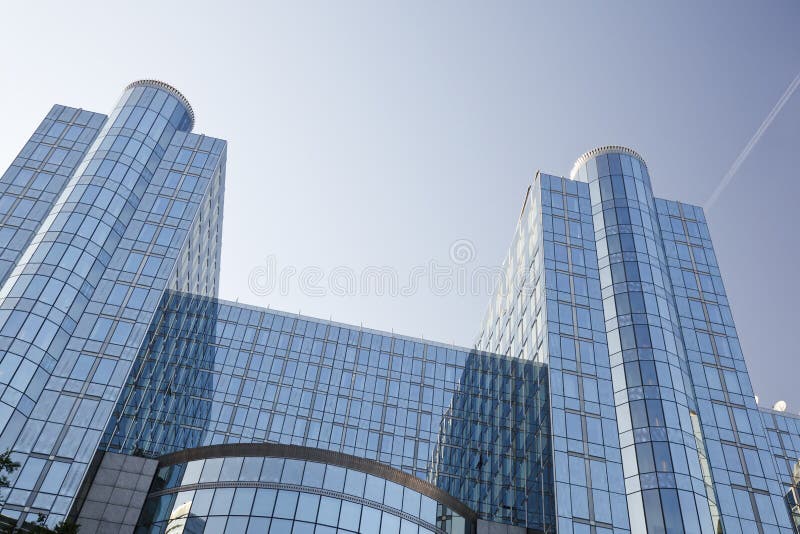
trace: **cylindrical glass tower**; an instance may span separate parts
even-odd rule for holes
[[[0,352],[0,366],[6,357],[23,357],[48,372],[52,371],[69,338],[73,334],[82,314],[125,231],[175,131],[189,131],[193,124],[193,113],[186,99],[175,89],[159,81],[144,80],[129,84],[100,133],[0,292],[0,326],[16,339],[14,344]],[[26,380],[18,380],[10,385],[35,402],[40,392],[28,387],[34,376],[32,371]],[[27,302],[25,308],[29,313],[21,311],[21,302]]]
[[[632,149],[616,146],[594,149],[577,160],[570,177],[589,183],[602,293],[626,487],[632,532],[712,533],[711,505],[697,451],[698,425],[693,424],[696,414],[695,401],[682,340],[648,171],[644,160]]]
[[[9,488],[1,506],[15,506],[17,516],[21,507],[48,508],[57,516],[65,514],[92,452],[87,449],[61,458],[60,468],[71,464],[71,471],[58,490],[64,497],[54,501],[36,501],[37,492],[45,482],[60,448],[74,425],[82,434],[88,425],[85,415],[76,408],[58,416],[59,421],[43,428],[41,418],[30,417],[39,410],[52,411],[42,399],[45,386],[50,391],[49,402],[67,390],[63,403],[76,405],[88,396],[93,397],[82,404],[84,413],[92,413],[97,404],[97,421],[109,415],[111,399],[98,400],[100,394],[84,382],[88,369],[72,371],[87,339],[105,334],[119,318],[120,307],[107,307],[104,314],[117,317],[101,321],[90,304],[102,279],[113,266],[112,261],[137,211],[143,209],[143,197],[176,132],[192,130],[193,113],[186,99],[171,86],[151,79],[130,84],[36,233],[0,291],[0,371],[0,384],[8,384],[0,404],[0,414],[11,420],[0,427],[0,450],[10,450],[23,466]],[[126,357],[125,352],[107,353],[109,363]],[[46,427],[48,439],[36,441],[33,437],[42,433]],[[71,371],[75,376],[72,385],[67,380]],[[97,361],[98,355],[92,354],[87,361]]]

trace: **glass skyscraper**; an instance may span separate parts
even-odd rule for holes
[[[569,178],[538,173],[529,187],[498,287],[474,347],[464,348],[223,301],[217,298],[226,153],[225,141],[192,133],[194,112],[176,89],[153,79],[128,85],[110,116],[61,106],[54,106],[0,181],[0,448],[21,465],[0,494],[2,524],[26,529],[43,514],[51,526],[64,518],[81,524],[81,532],[202,533],[368,533],[421,534],[800,533],[800,417],[757,407],[701,207],[654,198],[647,165],[635,151],[617,145],[593,150],[579,158]]]

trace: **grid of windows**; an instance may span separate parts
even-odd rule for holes
[[[547,292],[548,360],[550,368],[555,460],[554,471],[564,473],[556,486],[560,533],[580,533],[592,531],[598,534],[629,531],[629,525],[604,319],[588,188],[586,184],[541,174],[542,224],[545,247],[544,261]]]
[[[582,180],[588,182],[595,226],[599,269],[617,411],[619,433],[632,530],[695,532],[713,530],[709,497],[703,476],[691,414],[695,410],[694,397],[679,327],[647,168],[640,159],[625,151],[601,151],[586,161],[575,173]]]
[[[215,173],[188,233],[170,281],[167,287],[174,290],[188,292],[205,296],[217,296],[218,289],[221,249],[221,239],[225,178],[225,154],[221,141],[208,137],[187,136],[192,142],[183,144],[169,169],[160,194],[166,196],[176,189],[186,192],[195,190],[203,187],[201,177],[211,169]],[[171,210],[179,209],[173,205]]]
[[[181,94],[161,82],[146,80],[130,84],[110,116],[55,105],[0,180],[0,450],[10,449],[21,467],[0,492],[1,515],[20,525],[44,512],[54,524],[68,513],[97,448],[155,457],[200,445],[267,442],[320,448],[376,461],[423,480],[468,504],[481,518],[561,534],[600,534],[638,532],[800,532],[800,418],[757,408],[702,209],[654,198],[645,162],[629,149],[605,146],[581,157],[570,180],[539,173],[528,192],[499,286],[476,346],[471,350],[217,301],[226,151],[225,141],[190,133],[194,114]],[[441,532],[443,512],[433,522],[406,515],[405,498],[322,494],[327,488],[256,479],[246,488],[233,479],[219,478],[206,488],[194,483],[154,490],[150,503],[157,531],[177,526],[218,531],[275,530]],[[270,508],[244,508],[265,491],[272,491]],[[304,469],[337,471],[338,467],[303,462]],[[207,467],[236,461],[217,459],[183,467]]]
[[[377,461],[430,482],[454,494],[485,518],[543,528],[545,504],[528,505],[529,500],[547,498],[541,494],[540,461],[534,457],[529,468],[517,463],[532,452],[543,450],[538,418],[543,410],[535,379],[538,366],[532,363],[313,319],[252,308],[186,294],[169,293],[158,313],[104,440],[108,450],[157,456],[186,448],[204,445],[265,441],[327,449]],[[454,441],[463,446],[455,451]]]
[[[428,480],[462,501],[471,503],[482,517],[522,525],[552,525],[552,477],[549,444],[547,393],[547,367],[521,359],[471,356],[467,358],[458,388],[444,414],[435,446]]]
[[[354,469],[311,461],[270,457],[226,457],[192,461],[187,463],[162,467],[157,474],[139,521],[139,531],[150,533],[170,532],[182,526],[187,532],[234,533],[320,533],[465,534],[473,533],[472,526],[466,518],[428,496],[390,480]]]
[[[634,152],[616,146],[593,151],[580,160],[572,175],[588,185],[540,174],[528,194],[504,269],[506,287],[500,287],[488,311],[478,347],[541,362],[549,366],[556,509],[559,532],[600,532],[602,526],[583,487],[591,473],[577,451],[591,449],[593,432],[588,432],[585,392],[607,399],[602,386],[586,388],[584,355],[592,355],[599,380],[612,378],[617,415],[608,413],[608,430],[617,427],[621,446],[632,531],[703,532],[791,532],[783,498],[800,519],[797,485],[800,478],[797,418],[765,411],[767,434],[758,412],[701,208],[653,198],[646,167]],[[595,338],[588,333],[595,326],[595,279],[600,283],[604,323]],[[593,220],[579,222],[587,201],[591,203]],[[604,340],[608,330],[608,351],[596,342],[593,349],[581,341]],[[619,458],[606,439],[605,460]],[[572,238],[590,235],[582,244]],[[559,453],[566,442],[567,456]],[[778,465],[770,458],[770,446]]]
[[[0,179],[0,284],[4,282],[26,248],[95,138],[106,119],[104,115],[74,108],[55,105]]]
[[[540,455],[544,459],[553,458],[558,532],[627,532],[629,528],[615,413],[590,204],[587,184],[540,173],[529,191],[505,267],[506,287],[499,290],[494,304],[490,308],[478,346],[548,365],[549,382],[552,443],[553,452]]]
[[[759,414],[702,209],[682,203],[658,200],[656,205],[687,353],[717,501],[725,532],[791,532],[782,496],[785,492],[781,487],[767,443],[767,434]],[[791,478],[791,469],[786,472]]]
[[[201,206],[208,204],[210,192],[222,190],[225,142],[184,132],[190,121],[188,111],[172,92],[144,83],[129,87],[49,212],[0,292],[0,434],[0,449],[11,448],[13,458],[23,465],[3,492],[3,515],[20,523],[42,511],[52,524],[65,516],[72,503],[157,306]],[[188,150],[191,162],[202,161],[200,166],[181,161]],[[177,171],[179,184],[169,183],[175,175],[169,171]]]
[[[761,408],[760,413],[767,432],[770,449],[777,467],[777,471],[795,532],[800,532],[800,417],[784,412],[777,412]],[[776,512],[779,513],[780,508],[776,503]]]

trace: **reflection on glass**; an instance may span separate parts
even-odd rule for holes
[[[185,465],[168,466],[160,471],[168,480],[154,489],[167,494],[146,499],[139,527],[169,528],[176,533],[185,532],[193,525],[197,528],[225,528],[224,532],[246,532],[269,525],[273,531],[291,525],[292,533],[311,528],[314,533],[328,530],[358,532],[433,532],[437,527],[449,534],[466,534],[470,532],[465,518],[428,496],[389,480],[345,467],[295,459],[265,458],[262,475],[267,472],[269,480],[242,480],[234,476],[240,465],[243,473],[246,468],[253,474],[260,462],[247,462],[253,458],[229,457],[190,462],[192,473],[218,473],[219,480],[206,482],[219,486],[191,491],[181,491],[182,486],[175,477],[169,478],[170,472],[183,472]],[[279,487],[296,488],[299,476],[306,491],[296,491]],[[415,521],[400,518],[403,513],[419,519]],[[222,516],[231,516],[225,526],[218,518]],[[368,507],[358,500],[362,497],[374,505]],[[265,484],[278,485],[278,489],[257,486]],[[251,518],[246,529],[244,521]],[[224,466],[238,466],[232,470]],[[224,486],[235,483],[237,487]]]

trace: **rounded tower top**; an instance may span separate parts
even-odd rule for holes
[[[195,120],[195,115],[192,107],[184,95],[174,87],[162,81],[153,79],[142,79],[130,83],[125,89],[126,91],[134,87],[143,86],[152,87],[166,91],[175,97],[187,110],[190,119],[189,132],[193,128]]]
[[[569,178],[574,180],[581,167],[589,160],[604,154],[613,153],[622,153],[637,158],[646,168],[646,163],[640,154],[630,148],[618,145],[608,145],[593,149],[585,153],[577,159],[570,173]]]

